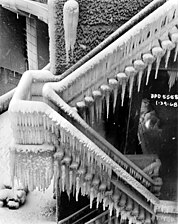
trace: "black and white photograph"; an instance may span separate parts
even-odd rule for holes
[[[0,224],[178,224],[178,79],[178,0],[0,0]]]

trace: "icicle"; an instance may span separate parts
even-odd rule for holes
[[[80,115],[82,116],[85,121],[87,121],[86,114],[86,106],[84,101],[80,101],[82,102],[77,102],[76,105],[77,110],[78,110]]]
[[[78,201],[78,197],[80,189],[80,177],[78,175],[76,178],[76,201]]]
[[[65,165],[63,165],[62,164],[61,169],[62,172],[61,177],[62,190],[64,193],[65,189]]]
[[[170,91],[172,87],[175,83],[178,78],[178,72],[176,71],[168,71],[169,77],[169,82],[168,83],[169,87],[169,91]]]
[[[95,107],[96,115],[96,119],[95,119],[98,123],[101,119],[102,111],[102,96],[101,91],[97,90],[96,90],[92,92],[92,95],[94,99]]]
[[[88,97],[85,97],[84,101],[85,99],[85,103],[89,110],[89,123],[92,127],[94,123],[94,99],[92,97],[86,96]]]
[[[155,60],[155,58],[152,54],[148,53],[143,55],[143,60],[144,62],[147,66],[148,67],[147,70],[146,85],[148,84],[149,80],[150,72],[151,74],[152,65]]]
[[[176,47],[175,50],[174,59],[174,63],[176,61],[178,52],[178,33],[174,33],[171,35],[171,39],[174,44],[175,42]]]
[[[128,77],[129,79],[129,98],[131,98],[132,94],[133,87],[135,75],[136,75],[136,70],[133,68],[135,67],[129,66],[125,68],[125,73]]]
[[[120,86],[121,85],[122,86],[121,101],[121,106],[123,106],[125,94],[126,86],[128,79],[128,78],[125,73],[118,73],[116,76],[117,79]]]
[[[109,79],[109,85],[113,91],[114,96],[113,105],[113,111],[114,113],[115,109],[117,99],[118,87],[118,83],[116,79]]]
[[[112,216],[114,205],[114,204],[110,199],[109,201],[109,215]]]
[[[169,40],[165,40],[161,42],[162,48],[166,51],[167,51],[166,55],[165,64],[165,68],[167,68],[170,56],[171,51],[175,46],[175,44]]]
[[[138,60],[134,61],[134,67],[136,70],[137,72],[138,70],[138,93],[140,90],[141,82],[143,73],[146,66],[145,65],[143,61],[141,60]]]
[[[156,66],[155,79],[157,79],[158,72],[161,60],[165,53],[165,49],[164,51],[161,47],[154,47],[152,50],[153,57],[154,55],[156,58]]]
[[[100,87],[101,91],[105,97],[106,101],[107,116],[107,120],[109,116],[109,106],[110,94],[111,90],[109,86],[107,85],[101,85]]]
[[[63,9],[63,21],[65,37],[65,41],[66,57],[66,61],[68,64],[69,60],[69,52],[71,49],[72,56],[73,58],[73,54],[74,46],[76,41],[77,31],[78,22],[79,10],[79,6],[77,2],[78,1],[72,0],[67,0],[69,1],[65,2]]]
[[[92,186],[90,189],[90,209],[92,209],[94,197],[94,188]]]

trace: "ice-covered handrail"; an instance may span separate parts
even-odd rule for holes
[[[36,1],[26,0],[0,0],[0,5],[1,5],[6,8],[8,8],[18,13],[18,10],[20,13],[20,11],[30,14],[28,15],[33,15],[35,16],[46,23],[48,22],[48,9],[47,4],[44,4]]]
[[[9,109],[8,108],[8,107],[11,100],[15,91],[15,89],[12,90],[5,94],[1,96],[0,97],[0,114]]]
[[[168,56],[170,51],[170,50],[174,48],[176,44],[174,34],[171,38],[171,41],[169,41],[168,32],[178,32],[176,26],[178,22],[178,2],[173,0],[169,0],[164,4],[157,9],[111,44],[92,58],[79,68],[65,78],[59,83],[54,83],[52,87],[55,91],[59,93],[62,98],[67,102],[72,104],[72,106],[78,101],[83,98],[84,95],[88,95],[92,90],[98,89],[100,85],[107,81],[108,78],[116,76],[120,72],[124,72],[127,66],[131,66],[135,67],[138,74],[139,65],[132,65],[133,60],[143,60],[144,64],[150,71],[150,66],[156,59],[157,68],[158,70],[161,57],[163,57],[166,52]],[[142,58],[142,54],[146,54],[144,58]],[[152,58],[147,58],[150,54]],[[166,56],[169,59],[170,58]]]
[[[70,106],[64,102],[62,98],[61,98],[52,90],[51,86],[52,85],[48,83],[44,85],[43,90],[43,96],[46,100],[49,105],[53,105],[57,106],[58,110],[62,116],[63,116],[68,120],[87,136],[90,139],[97,145],[115,161],[127,169],[129,167],[129,172],[141,181],[144,185],[148,186],[153,185],[155,184],[153,180],[145,173],[138,167],[109,143],[90,127],[78,114],[75,110],[72,110]]]
[[[69,122],[58,113],[45,103],[41,102],[25,101],[15,99],[11,101],[9,108],[10,117],[12,122],[12,128],[16,135],[16,141],[18,141],[18,137],[19,133],[18,129],[19,125],[19,112],[29,114],[33,116],[20,121],[24,127],[26,122],[27,126],[29,122],[33,122],[33,123],[37,130],[40,125],[37,123],[35,123],[33,115],[38,113],[38,122],[42,121],[43,127],[46,129],[51,130],[52,133],[56,133],[56,126],[60,132],[61,138],[61,142],[65,142],[68,138],[71,140],[70,144],[74,144],[77,142],[78,145],[77,150],[84,150],[84,151],[89,153],[92,158],[95,158],[96,163],[103,164],[104,170],[110,173],[112,170],[119,177],[129,185],[133,187],[135,190],[141,194],[149,201],[153,204],[159,204],[159,199],[157,198],[147,189],[126,171],[118,164],[114,161],[96,145],[81,132],[76,128]],[[49,141],[55,145],[56,145],[56,139],[51,136]],[[44,144],[46,139],[45,136],[40,144]],[[23,133],[26,134],[27,142],[29,137],[27,133]],[[27,132],[26,131],[22,126],[23,132]],[[46,135],[42,131],[41,135]],[[74,148],[76,146],[70,145]],[[57,137],[59,139],[59,133]],[[38,138],[37,134],[35,138]],[[81,151],[81,156],[83,152]],[[47,138],[48,141],[48,135]]]

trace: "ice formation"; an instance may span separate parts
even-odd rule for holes
[[[169,79],[168,83],[169,87],[169,91],[171,89],[174,84],[175,84],[176,80],[178,80],[178,72],[176,71],[168,71]]]
[[[154,55],[156,59],[156,68],[155,75],[155,79],[157,79],[158,72],[161,60],[165,53],[165,50],[160,47],[154,47],[152,50],[153,57]]]
[[[71,54],[73,58],[73,55],[74,47],[76,40],[77,35],[77,31],[79,12],[79,6],[77,1],[73,0],[67,0],[69,1],[65,2],[63,9],[63,21],[65,37],[65,41],[66,57],[66,61],[68,64],[69,60],[69,52],[71,49]]]
[[[109,85],[113,91],[114,98],[113,101],[113,113],[115,110],[116,104],[118,92],[118,81],[117,80],[113,78],[114,79],[109,79]]]
[[[165,40],[161,42],[162,48],[167,51],[166,54],[165,64],[165,68],[167,68],[170,56],[171,51],[175,46],[175,44],[169,40]]]
[[[118,81],[119,85],[121,85],[122,89],[121,96],[121,106],[123,106],[124,102],[124,100],[126,88],[127,83],[128,79],[127,75],[124,73],[118,73],[116,76],[116,77]]]
[[[175,48],[174,61],[175,62],[177,58],[178,50],[178,33],[174,33],[171,35],[171,39],[174,44],[175,42],[176,47]]]
[[[103,97],[101,91],[97,90],[96,90],[92,92],[92,97],[93,95],[94,100],[96,115],[96,120],[97,122],[101,121],[102,115],[102,103]]]
[[[155,58],[152,54],[148,53],[147,54],[143,54],[143,60],[144,62],[147,66],[148,67],[147,70],[146,85],[148,84],[149,80],[150,73],[152,68],[152,65],[155,60]]]
[[[135,61],[134,62],[134,67],[136,70],[137,72],[138,70],[138,93],[140,90],[141,83],[142,79],[142,76],[144,72],[145,65],[143,61],[141,60],[137,60]]]
[[[134,83],[135,77],[137,73],[134,67],[130,66],[129,66],[125,68],[125,74],[128,76],[129,80],[129,98],[131,98],[132,94],[133,87]]]
[[[100,86],[101,91],[105,98],[106,102],[107,117],[108,120],[109,114],[109,109],[110,97],[111,89],[108,85],[104,84]]]
[[[14,172],[10,175],[13,182],[15,177],[16,178],[18,182],[24,186],[28,186],[29,191],[33,191],[37,188],[38,190],[45,191],[49,186],[51,182],[53,175],[53,152],[46,151],[42,152],[36,152],[25,150],[23,149],[28,149],[28,146],[21,146],[20,152],[16,150],[16,146],[15,148],[11,150],[10,163],[11,169]]]

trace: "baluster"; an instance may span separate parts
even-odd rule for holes
[[[100,86],[101,91],[104,96],[105,96],[106,104],[107,116],[106,116],[108,120],[109,114],[109,107],[110,97],[111,89],[108,85],[104,85],[104,84]]]
[[[96,115],[96,121],[99,122],[101,120],[102,116],[102,97],[103,99],[101,91],[97,90],[96,90],[92,92],[92,95],[94,99],[94,103]]]
[[[113,101],[113,112],[114,114],[117,99],[118,89],[118,81],[116,79],[112,78],[113,79],[109,79],[109,85],[113,91],[114,98]]]
[[[152,53],[155,58],[156,58],[156,66],[155,79],[157,79],[158,72],[161,60],[165,53],[165,50],[160,47],[155,47],[152,49]]]
[[[93,125],[95,120],[94,113],[94,101],[93,97],[89,96],[88,96],[84,98],[84,101],[87,108],[88,106],[89,118],[89,123],[92,127]]]
[[[149,77],[151,72],[153,62],[155,61],[155,58],[152,54],[148,53],[147,54],[143,54],[142,58],[144,63],[146,64],[147,68],[146,84],[147,85],[149,81]]]
[[[165,67],[166,68],[167,68],[170,56],[171,51],[174,47],[175,49],[175,45],[172,41],[168,40],[163,40],[161,43],[162,47],[166,52]]]
[[[76,107],[80,115],[81,117],[82,115],[82,118],[86,121],[87,121],[86,110],[86,105],[84,101],[81,101],[76,103]]]
[[[129,98],[131,98],[132,94],[133,86],[135,77],[137,73],[134,67],[133,66],[129,66],[125,68],[125,74],[128,76],[129,80]]]
[[[138,80],[137,78],[138,82],[137,80],[138,84],[138,91],[139,93],[140,89],[142,78],[144,71],[145,67],[146,67],[145,63],[141,60],[138,60],[134,61],[134,67],[136,70],[137,72],[138,70]]]

